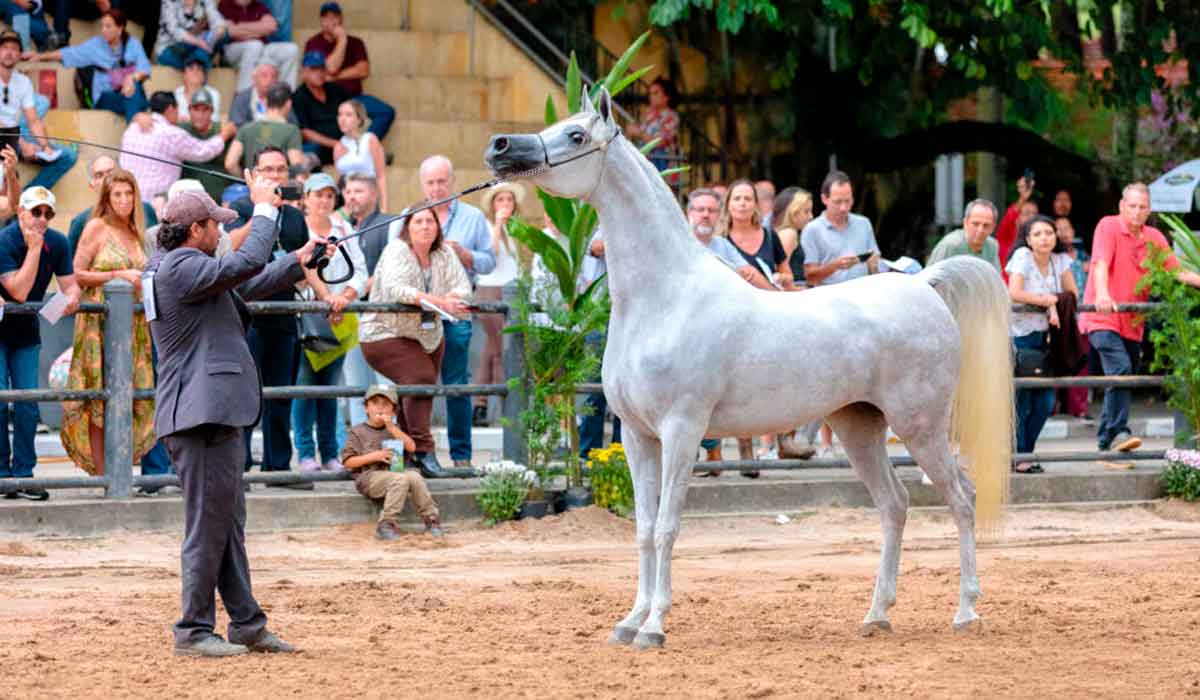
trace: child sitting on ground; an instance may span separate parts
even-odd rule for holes
[[[398,518],[411,491],[414,508],[424,521],[427,533],[435,537],[442,536],[437,507],[422,476],[416,470],[390,471],[395,451],[383,447],[384,440],[402,440],[406,454],[415,450],[413,439],[403,432],[395,422],[398,400],[395,390],[389,386],[377,385],[369,388],[364,397],[367,421],[351,428],[340,456],[344,467],[353,473],[357,490],[367,498],[384,500],[375,535],[381,540],[395,540],[400,534]],[[400,455],[402,465],[405,455]]]

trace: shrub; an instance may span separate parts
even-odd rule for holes
[[[484,516],[484,523],[490,526],[505,520],[513,519],[525,501],[530,490],[539,486],[537,474],[524,466],[508,460],[491,462],[480,468],[483,475],[480,491],[476,498]]]
[[[1194,501],[1200,499],[1200,451],[1193,450],[1167,449],[1166,454],[1168,465],[1160,477],[1167,495],[1187,501]]]
[[[608,449],[593,449],[589,454],[590,477],[594,503],[611,511],[622,517],[629,517],[634,512],[634,500],[632,480],[627,459],[621,443],[613,443]]]

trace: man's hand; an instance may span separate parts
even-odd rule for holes
[[[1113,313],[1116,309],[1116,304],[1112,298],[1106,295],[1097,295],[1094,301],[1094,305],[1097,311],[1103,313]]]
[[[0,161],[2,161],[6,174],[10,172],[15,174],[18,161],[18,157],[16,152],[11,145],[5,145],[2,152],[0,150]]]
[[[1018,195],[1018,203],[1022,203],[1028,200],[1032,195],[1034,191],[1034,186],[1035,182],[1032,180],[1028,180],[1023,176],[1017,180],[1016,184]]]
[[[228,121],[221,124],[220,131],[220,135],[223,140],[227,142],[236,136],[238,129],[237,125],[230,121]]]
[[[847,270],[855,266],[859,261],[857,256],[853,255],[838,257],[834,262],[834,263],[838,269]]]
[[[318,246],[325,246],[328,239],[320,238],[311,239],[303,246],[295,251],[298,259],[302,266],[307,266],[314,256],[314,251],[318,250]],[[331,257],[335,247],[333,246],[326,246],[323,252],[326,257]]]
[[[25,242],[28,253],[36,250],[39,254],[41,252],[44,240],[44,232],[32,231],[27,231],[21,228],[21,232]]]
[[[150,112],[141,112],[136,114],[135,114],[132,121],[136,124],[143,133],[149,133],[153,128],[153,120]]]
[[[253,177],[250,170],[246,169],[243,174],[245,182],[249,185],[251,202],[256,205],[261,203],[265,203],[276,207],[280,206],[281,200],[277,192],[277,184],[273,181],[261,176],[257,177]]]
[[[473,269],[473,253],[456,241],[447,241],[452,250],[454,251],[466,269],[469,271]]]

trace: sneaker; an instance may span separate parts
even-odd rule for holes
[[[321,470],[321,466],[314,457],[305,457],[300,460],[298,466],[298,470],[302,472],[313,472]]]
[[[44,489],[26,489],[17,491],[15,493],[15,498],[22,498],[33,501],[47,501],[49,498],[49,492]]]
[[[440,521],[437,515],[432,516],[427,516],[423,518],[426,530],[429,535],[435,538],[440,538],[444,534],[440,526]]]
[[[335,458],[327,461],[321,466],[321,470],[329,472],[340,472],[346,469],[339,459]]]
[[[488,411],[486,406],[476,405],[473,410],[472,423],[474,427],[485,427],[489,425],[488,418]]]
[[[259,653],[294,653],[296,650],[294,646],[281,639],[273,633],[264,628],[256,639],[246,645],[249,651]]]
[[[1112,440],[1112,449],[1121,452],[1126,452],[1134,450],[1142,446],[1142,441],[1139,437],[1133,436],[1128,430],[1124,430],[1117,433]]]
[[[177,643],[174,648],[175,656],[216,657],[225,657],[248,654],[249,650],[247,646],[228,642],[218,635],[212,634],[196,642]]]
[[[376,533],[377,539],[388,541],[397,539],[400,534],[396,524],[390,520],[382,520],[377,524]]]
[[[4,500],[15,500],[20,497],[17,491],[9,491],[4,494]]]
[[[464,469],[464,468],[468,469],[472,467],[472,462],[468,459],[456,459],[452,461],[455,468]]]

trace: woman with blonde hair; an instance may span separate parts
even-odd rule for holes
[[[382,212],[388,209],[388,194],[385,159],[383,148],[377,136],[368,130],[370,122],[364,106],[357,100],[351,99],[343,102],[338,106],[337,123],[344,136],[334,145],[333,154],[338,175],[345,176],[354,173],[360,173],[376,179],[379,196],[379,207]]]
[[[798,187],[788,187],[775,198],[773,220],[775,230],[787,256],[788,264],[794,279],[803,279],[803,254],[800,245],[800,235],[804,228],[813,218],[813,198],[810,192]]]
[[[142,271],[147,261],[142,234],[144,227],[141,199],[135,177],[128,171],[117,167],[103,180],[92,217],[85,226],[74,259],[76,279],[83,292],[81,302],[104,303],[103,284],[121,278],[133,285],[135,294],[140,297]],[[100,400],[65,401],[61,440],[68,454],[79,467],[93,476],[104,474],[104,402]],[[103,390],[103,320],[100,314],[81,314],[76,317],[72,358],[67,387],[72,390]],[[149,326],[142,312],[134,315],[131,350],[133,354],[133,383],[135,389],[153,389],[154,383]],[[133,403],[133,457],[135,462],[155,445],[153,400],[138,400]]]
[[[510,218],[518,213],[525,194],[523,186],[518,183],[502,182],[486,190],[481,198],[481,207],[490,224],[491,240],[497,266],[491,273],[479,276],[476,281],[476,300],[497,302],[501,300],[503,287],[514,281],[522,264],[529,257],[518,242],[509,237],[506,227]],[[480,359],[480,368],[476,374],[477,382],[484,384],[499,384],[505,381],[502,363],[502,336],[504,317],[499,314],[481,314],[478,318],[485,332],[486,344]],[[487,425],[488,396],[477,396],[472,420],[475,426]]]

